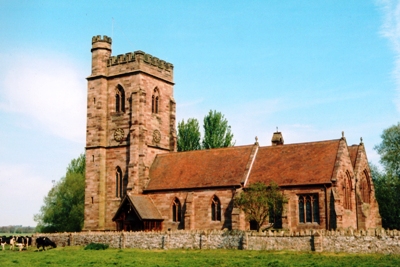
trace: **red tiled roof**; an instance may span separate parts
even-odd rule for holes
[[[259,150],[249,177],[247,184],[257,182],[263,182],[268,184],[272,181],[276,182],[279,186],[330,183],[337,155],[340,140],[327,141],[304,143],[262,147]]]
[[[350,156],[350,157],[353,167],[355,167],[357,157],[357,153],[358,151],[359,145],[351,145],[353,146],[349,146],[348,149]]]
[[[145,191],[158,190],[180,189],[189,188],[202,188],[224,186],[229,186],[240,185],[253,148],[253,144],[248,146],[244,146],[183,152],[179,152],[157,155],[150,169],[150,181]]]
[[[162,219],[162,217],[160,213],[152,201],[152,200],[145,196],[141,195],[131,195],[133,196],[129,196],[131,203],[135,208],[142,220],[143,219]]]
[[[246,173],[246,167],[250,166],[252,152],[254,145],[246,146],[172,153],[157,155],[150,169],[150,181],[145,191],[184,189],[236,186],[240,185]],[[327,141],[260,147],[257,153],[246,184],[260,181],[268,184],[273,180],[280,186],[299,185],[330,183],[331,181],[339,147],[340,139]]]

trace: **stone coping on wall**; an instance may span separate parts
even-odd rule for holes
[[[70,235],[70,234],[77,235],[114,235],[118,234],[133,235],[142,235],[161,234],[165,235],[184,234],[207,235],[242,235],[246,234],[252,236],[286,237],[309,236],[353,236],[357,237],[364,236],[373,236],[378,237],[387,236],[389,237],[400,236],[400,230],[387,230],[380,228],[376,229],[360,230],[347,229],[335,230],[316,230],[312,229],[308,230],[293,231],[281,230],[270,230],[261,232],[253,231],[229,230],[182,230],[160,231],[95,231],[73,232],[47,233],[37,233],[33,236],[47,236]]]
[[[162,249],[225,249],[270,250],[304,251],[358,253],[380,253],[387,254],[391,253],[400,254],[400,231],[395,230],[373,229],[356,231],[351,229],[334,231],[318,230],[286,231],[267,231],[263,232],[230,230],[199,230],[193,231],[187,230],[165,231],[133,232],[126,232],[110,231],[104,232],[94,231],[67,233],[38,233],[33,235],[34,239],[39,236],[47,236],[61,247],[68,246],[84,246],[90,243],[103,243],[108,244],[112,248]]]

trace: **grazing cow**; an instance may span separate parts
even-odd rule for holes
[[[15,242],[15,238],[12,236],[9,237],[3,236],[0,239],[1,247],[2,245],[2,250],[4,250],[6,244],[10,245],[10,250],[13,249],[14,249]]]
[[[32,245],[32,237],[26,236],[25,239],[26,244],[25,242],[26,249],[27,248]]]
[[[15,240],[15,244],[19,249],[19,251],[23,251],[21,250],[25,247],[27,250],[28,246],[28,241],[27,237],[19,236],[18,237],[17,236]]]
[[[45,251],[45,247],[49,246],[53,246],[51,247],[55,248],[57,247],[56,244],[47,237],[39,237],[36,239],[36,243],[38,250],[41,246]]]

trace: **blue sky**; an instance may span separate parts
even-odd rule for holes
[[[141,50],[174,64],[175,94],[178,121],[194,117],[201,121],[210,109],[223,112],[231,125],[237,145],[251,144],[257,135],[261,146],[269,145],[272,134],[278,126],[287,143],[339,139],[343,130],[349,145],[359,143],[362,136],[370,162],[378,163],[380,159],[372,147],[380,142],[381,131],[399,121],[400,103],[400,1],[155,1],[0,1],[0,123],[0,185],[2,189],[0,196],[0,225],[35,225],[32,216],[38,212],[53,180],[57,181],[63,176],[70,161],[84,152],[86,116],[86,79],[91,69],[91,38],[95,35],[107,35],[113,38],[113,55]]]

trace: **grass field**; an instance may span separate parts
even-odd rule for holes
[[[0,266],[96,266],[206,266],[309,266],[400,266],[400,255],[362,254],[361,255],[347,254],[319,253],[311,252],[307,253],[287,252],[251,251],[233,250],[144,250],[130,249],[84,250],[84,247],[74,247],[50,249],[46,251],[39,251],[35,248],[30,248],[26,251],[19,252],[10,250],[0,251]]]

